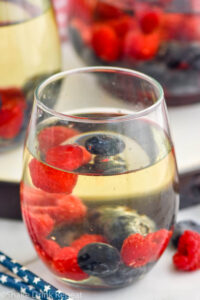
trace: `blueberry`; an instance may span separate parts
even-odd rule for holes
[[[116,271],[118,269],[120,262],[120,255],[118,251],[113,247],[107,244],[101,243],[92,243],[87,245],[80,250],[78,254],[78,263],[81,269],[88,274],[93,276],[104,277],[109,275]]]
[[[122,140],[117,137],[109,135],[103,134],[99,134],[97,135],[92,137],[87,140],[85,144],[86,148],[90,153],[98,155],[107,156],[112,156],[121,153],[125,148],[125,144]]]
[[[139,268],[131,268],[121,263],[118,270],[114,273],[111,275],[104,278],[103,279],[106,284],[112,287],[121,286],[125,286],[130,284],[138,279],[144,274],[152,267],[152,263],[150,267],[150,264]]]
[[[177,42],[170,42],[172,43],[162,44],[164,45],[161,47],[158,55],[158,59],[160,59],[165,62],[166,65],[171,69],[179,68],[181,62],[185,61],[185,47],[183,47],[183,45]]]
[[[181,221],[175,224],[173,235],[171,240],[174,247],[176,247],[178,246],[178,242],[180,237],[184,232],[186,230],[196,231],[196,232],[200,233],[200,224],[195,222],[196,221],[188,220],[184,220],[186,221]]]
[[[185,60],[193,69],[198,70],[199,70],[200,64],[199,65],[200,57],[200,44],[198,43],[195,43],[188,45],[185,51]]]
[[[97,230],[105,236],[111,245],[115,247],[120,250],[122,246],[124,240],[130,235],[134,233],[139,233],[145,235],[155,230],[155,224],[151,219],[144,215],[140,215],[135,211],[126,207],[119,206],[117,207],[102,207],[98,209],[93,211],[90,216],[91,223],[96,224]]]

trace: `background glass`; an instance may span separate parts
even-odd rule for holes
[[[87,65],[106,65],[125,67],[136,69],[152,76],[161,82],[165,92],[167,104],[174,105],[188,104],[199,101],[200,89],[199,85],[200,75],[200,33],[199,29],[200,25],[200,2],[187,0],[182,1],[176,0],[133,0],[103,0],[91,1],[69,0],[70,7],[69,14],[69,36],[75,50]]]
[[[34,88],[43,80],[51,74],[60,70],[61,66],[61,61],[60,44],[53,12],[50,0],[12,0],[4,1],[0,1],[0,95],[0,151],[4,151],[9,148],[17,144],[23,136],[28,122],[32,105]]]
[[[77,286],[108,288],[115,288],[127,285],[135,281],[150,270],[164,251],[170,239],[178,205],[178,188],[176,164],[173,146],[170,135],[162,89],[157,82],[145,75],[126,69],[96,67],[73,70],[56,75],[44,82],[37,90],[27,137],[24,155],[23,177],[21,184],[21,204],[24,220],[37,253],[47,266],[62,280]],[[58,85],[60,88],[56,98],[52,92]],[[52,101],[55,101],[54,109],[50,109]]]

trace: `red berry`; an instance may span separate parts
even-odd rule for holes
[[[23,216],[25,221],[27,225],[28,230],[34,242],[37,242],[42,240],[50,234],[53,229],[54,225],[54,221],[53,220],[48,214],[44,214],[34,213],[31,211],[25,210],[24,208],[23,212]]]
[[[0,109],[0,137],[6,139],[11,139],[16,137],[19,133],[23,123],[24,117],[24,111],[26,107],[25,99],[23,94],[20,90],[16,88],[11,88],[13,89],[0,89],[0,97],[2,104],[1,108]]]
[[[200,19],[199,15],[195,16],[196,15],[189,15],[191,16],[184,17],[184,25],[182,28],[181,34],[182,40],[189,41],[195,41],[199,42],[200,40],[200,29],[199,31],[200,25]]]
[[[24,184],[25,183],[21,183],[20,188],[20,196],[21,202],[25,205],[41,206],[52,205],[56,205],[57,199],[62,196],[62,194],[54,193],[48,193],[39,189],[34,188]]]
[[[80,268],[77,262],[77,255],[78,251],[75,249],[71,247],[65,247],[61,249],[57,252],[57,253],[53,260],[52,267],[56,274],[69,279],[78,281],[86,279],[90,276],[89,275],[83,272]]]
[[[77,222],[81,220],[85,217],[87,211],[86,207],[78,197],[71,195],[64,195],[64,196],[57,199],[57,205],[55,206],[36,206],[32,207],[32,211],[36,213],[43,214],[47,214],[54,220],[56,224],[65,223],[70,224],[74,222]]]
[[[107,62],[112,62],[117,60],[120,54],[120,41],[117,35],[113,29],[110,26],[102,24],[99,24],[94,26],[92,34],[92,41],[91,41],[93,49],[96,55],[101,59]]]
[[[59,245],[54,241],[52,240],[45,239],[39,244],[35,244],[35,248],[37,252],[41,259],[45,262],[51,262],[52,260],[60,249],[61,249]]]
[[[191,271],[195,270],[200,269],[200,234],[196,232],[192,231],[186,230],[183,234],[179,239],[178,246],[178,250],[173,257],[173,262],[176,268],[180,270],[187,271]]]
[[[104,19],[110,19],[115,18],[113,19],[119,18],[122,14],[123,16],[123,11],[116,6],[111,4],[99,1],[95,9],[95,14],[96,18],[100,20]]]
[[[124,43],[124,52],[125,54],[133,59],[137,59],[146,60],[152,59],[156,54],[158,50],[160,42],[159,34],[155,33],[147,35],[143,34],[138,31],[131,31],[126,35]]]
[[[150,262],[151,258],[151,244],[148,239],[147,239],[143,236],[137,233],[131,235],[127,238],[125,240],[123,243],[121,251],[121,256],[123,261],[127,266],[135,268],[143,266]]]
[[[172,232],[165,229],[159,229],[161,230],[151,233],[150,232],[147,236],[143,236],[139,234],[133,234],[126,238],[124,242],[122,247],[121,252],[122,259],[127,266],[134,267],[139,267],[156,260],[159,258],[166,248],[172,234]]]
[[[37,160],[38,159],[33,158],[29,164],[29,169],[33,184],[38,188],[50,193],[65,193],[70,194],[72,191],[77,181],[78,176],[75,174],[73,174],[57,170],[44,164]]]
[[[109,21],[108,24],[109,25],[113,28],[117,35],[118,36],[121,38],[123,38],[128,32],[132,30],[136,30],[138,29],[138,25],[136,19],[134,17],[126,16],[121,16],[123,17],[119,18]]]
[[[163,16],[162,33],[162,38],[165,40],[179,39],[180,37],[182,40],[182,31],[185,25],[185,17],[183,14],[173,13],[167,13]]]
[[[73,241],[71,245],[69,245],[79,251],[82,248],[88,244],[93,243],[99,242],[102,243],[106,243],[106,241],[104,237],[100,235],[94,234],[85,234],[83,235],[79,238]]]
[[[71,171],[76,169],[80,167],[83,163],[83,152],[81,148],[79,146],[75,145],[68,144],[62,146],[62,145],[54,147],[48,150],[48,151],[46,155],[46,161],[49,165],[54,166],[63,170]]]
[[[146,238],[150,241],[151,245],[152,256],[151,260],[157,260],[163,253],[167,246],[172,235],[172,231],[169,231],[165,229],[159,229],[161,230],[151,233],[149,233]]]
[[[89,163],[89,162],[92,158],[92,157],[91,153],[87,151],[85,147],[81,146],[78,146],[82,149],[83,153],[83,158],[82,165],[84,165],[88,163]]]
[[[146,11],[142,12],[139,16],[139,23],[143,32],[146,34],[149,34],[156,30],[160,27],[161,23],[162,14],[161,10],[156,8],[157,9],[148,9],[148,11]]]
[[[45,128],[40,131],[38,135],[39,149],[41,151],[44,153],[45,153],[51,148],[59,145],[70,138],[76,135],[78,135],[78,131],[72,128],[64,127],[66,126],[61,126],[57,125],[59,126],[53,126]]]
[[[89,23],[92,21],[94,10],[95,9],[97,0],[69,0],[68,3],[68,13],[69,17],[73,18],[76,17],[77,19],[79,18],[85,22],[85,23]]]

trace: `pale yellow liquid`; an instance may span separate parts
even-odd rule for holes
[[[152,151],[147,151],[138,141],[126,136],[120,135],[126,145],[124,151],[118,155],[125,160],[126,166],[126,172],[119,174],[105,175],[99,172],[90,174],[87,165],[85,174],[83,169],[78,169],[74,171],[78,176],[77,182],[72,192],[72,194],[80,198],[87,208],[87,213],[81,224],[77,223],[65,227],[55,227],[48,238],[56,241],[62,246],[68,245],[74,238],[73,234],[78,232],[81,236],[81,229],[85,234],[88,229],[88,221],[90,225],[90,233],[96,233],[95,228],[98,227],[98,213],[106,209],[137,212],[138,216],[148,218],[149,222],[152,226],[153,230],[164,229],[171,230],[177,212],[178,204],[177,177],[176,163],[172,146],[169,139],[162,130],[155,126],[149,127],[153,134],[152,149],[156,146],[156,151],[151,155]],[[45,163],[44,158],[37,147],[37,140],[35,140],[35,145],[27,143],[31,149],[25,148],[24,157],[24,163],[22,183],[33,188],[33,194],[39,190],[33,185],[29,169],[29,163],[34,157]],[[84,281],[77,281],[68,279],[64,277],[62,279],[72,284],[80,286],[81,285],[90,287],[94,285],[101,287],[110,287],[105,282],[96,277],[91,276]],[[22,196],[22,208],[31,212],[33,206],[29,204],[29,194],[27,197],[26,192]],[[66,143],[72,143],[73,139],[81,143],[81,134],[63,142]],[[148,134],[151,132],[144,130],[143,134]],[[51,203],[45,203],[45,205],[51,207]],[[95,162],[94,156],[90,163]],[[92,133],[86,132],[86,137]],[[111,213],[110,219],[115,218]],[[104,219],[103,222],[108,222],[108,219]],[[116,231],[112,233],[116,236]],[[94,131],[91,136],[95,135]],[[32,235],[35,236],[33,231]],[[105,225],[101,223],[101,226]],[[48,197],[44,201],[48,199]]]
[[[56,72],[61,68],[60,42],[57,31],[55,19],[52,8],[47,8],[43,14],[30,19],[30,15],[19,7],[13,4],[5,4],[4,0],[3,2],[0,2],[0,22],[5,22],[5,18],[11,21],[15,15],[15,22],[22,19],[23,21],[15,24],[11,24],[4,26],[0,26],[0,88],[11,87],[13,86],[20,87],[26,83],[26,81],[37,75]]]

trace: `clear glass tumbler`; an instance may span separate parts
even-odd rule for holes
[[[21,185],[21,206],[24,220],[36,251],[42,260],[56,276],[65,282],[79,287],[98,288],[116,288],[131,284],[151,269],[163,253],[171,237],[178,206],[178,182],[175,155],[170,135],[163,92],[161,86],[153,79],[143,74],[127,69],[107,67],[92,67],[67,71],[53,76],[40,85],[37,89],[25,147],[23,174]],[[52,92],[58,84],[60,90],[55,100]],[[54,109],[51,108],[52,99],[56,103]]]

